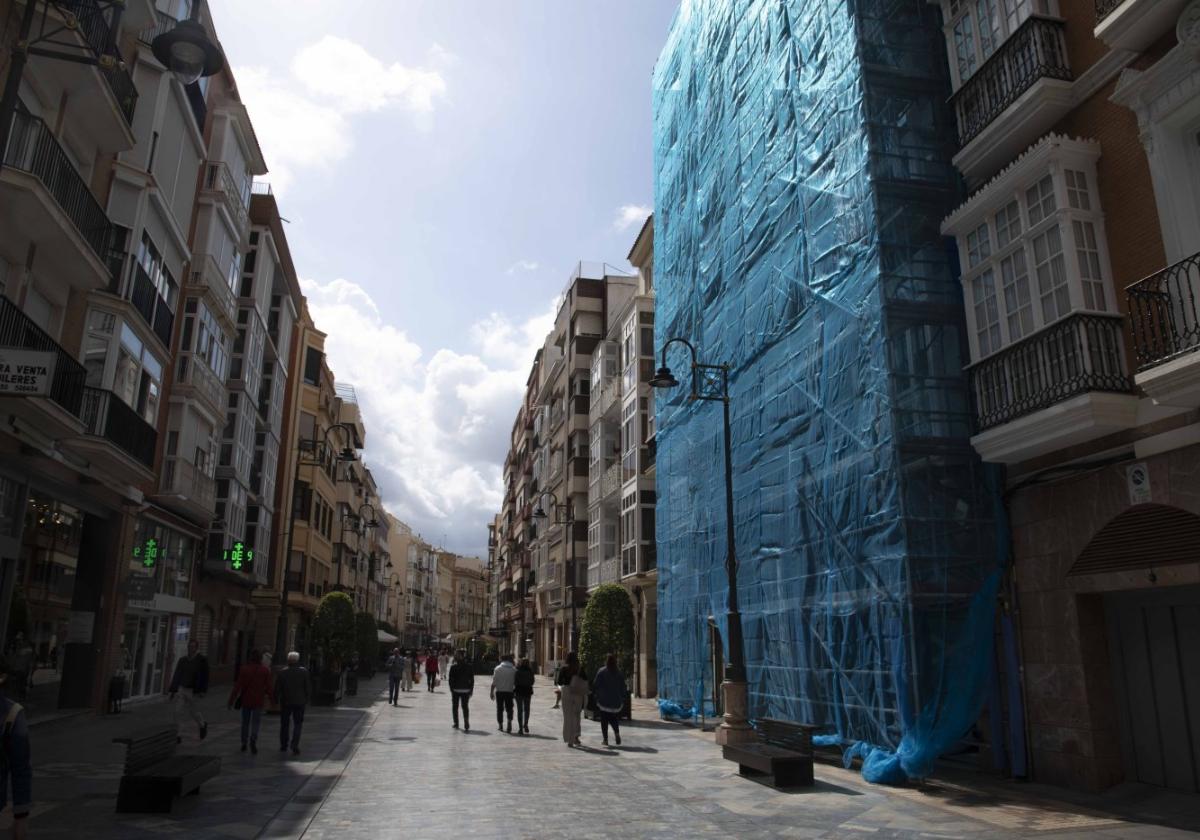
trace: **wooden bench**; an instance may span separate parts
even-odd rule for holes
[[[723,746],[724,759],[736,762],[739,766],[739,774],[749,778],[765,778],[774,787],[810,786],[814,783],[812,737],[815,727],[784,720],[764,718],[755,721],[755,729],[759,739],[756,743]]]
[[[172,725],[147,728],[112,740],[127,747],[123,778],[121,778],[116,809],[118,813],[170,813],[174,797],[197,792],[202,783],[218,775],[220,768],[220,757],[175,754],[178,738],[178,728]]]

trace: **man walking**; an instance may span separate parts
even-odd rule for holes
[[[511,735],[514,703],[514,695],[516,679],[516,671],[513,654],[505,654],[500,663],[494,670],[490,693],[496,704],[497,719],[500,731],[505,731],[505,714],[507,717],[507,731]]]
[[[473,669],[465,662],[465,651],[459,650],[455,656],[454,662],[450,667],[447,679],[452,697],[452,709],[453,727],[457,729],[459,724],[459,708],[461,704],[464,731],[469,731],[469,704],[470,698],[473,693],[474,679]]]
[[[407,664],[399,648],[394,648],[385,665],[388,672],[389,696],[389,704],[398,706],[398,695],[400,686]]]
[[[209,674],[207,659],[198,652],[199,648],[198,642],[193,639],[188,642],[187,655],[178,660],[169,689],[169,698],[174,704],[173,709],[175,724],[178,729],[181,713],[188,716],[197,724],[201,741],[206,738],[208,726],[195,701],[204,696],[208,688]],[[181,736],[176,739],[182,741]]]
[[[434,692],[436,680],[439,672],[437,657],[433,649],[428,649],[425,660],[425,671],[428,689],[429,692]]]
[[[296,650],[287,654],[287,667],[280,672],[276,680],[276,700],[280,707],[280,751],[286,751],[290,747],[293,755],[299,755],[299,744],[305,709],[310,697],[310,679],[308,670],[299,664],[300,655]],[[291,729],[291,736],[289,741],[289,729]]]

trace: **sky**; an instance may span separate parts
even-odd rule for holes
[[[552,325],[556,300],[578,260],[604,260],[620,268],[652,203],[651,74],[678,3],[671,0],[208,0],[215,25],[270,170],[267,175],[287,223],[288,240],[316,325],[327,334],[327,359],[339,383],[355,385],[367,430],[364,459],[377,479],[386,508],[429,541],[455,552],[486,557],[487,525],[502,503],[502,463],[534,353]]]

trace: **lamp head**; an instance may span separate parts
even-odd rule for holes
[[[532,517],[539,520],[544,519],[548,516],[547,515],[543,508],[539,505],[532,513]]]
[[[349,447],[345,447],[341,451],[338,457],[340,461],[347,462],[352,462],[356,460],[357,456],[355,450]]]
[[[679,382],[668,367],[664,365],[658,368],[653,378],[650,379],[648,384],[652,387],[657,388],[669,388],[678,386]]]
[[[156,59],[174,75],[185,86],[194,83],[200,78],[215,75],[224,67],[225,61],[220,49],[210,40],[202,25],[194,20],[184,20],[178,22],[172,29],[156,37],[151,46]]]

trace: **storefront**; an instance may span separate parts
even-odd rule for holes
[[[148,516],[136,521],[125,583],[126,602],[117,675],[123,682],[123,696],[128,699],[159,695],[167,689],[174,661],[186,653],[187,642],[192,637],[194,604],[191,595],[200,542],[194,537]]]

